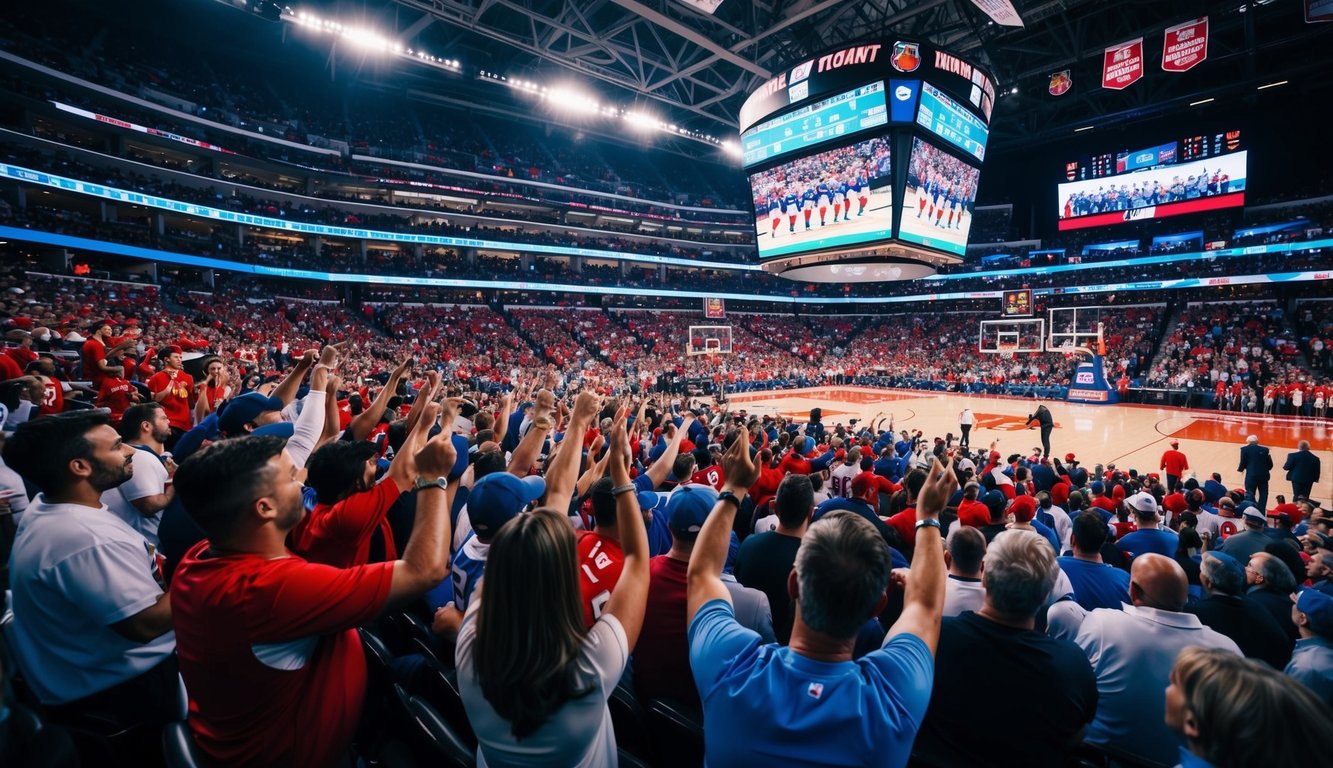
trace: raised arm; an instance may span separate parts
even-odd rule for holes
[[[697,538],[687,570],[687,625],[692,622],[699,608],[711,600],[722,599],[731,602],[730,593],[720,578],[728,553],[735,515],[749,488],[759,478],[760,470],[752,461],[746,431],[739,431],[721,460],[725,479],[721,492],[735,494],[736,503],[720,498],[715,504]]]
[[[501,405],[495,420],[495,425],[493,429],[494,435],[493,440],[498,445],[502,445],[506,433],[508,428],[508,422],[511,415],[513,406],[515,393],[512,391],[502,396],[500,401]]]
[[[534,417],[529,429],[511,455],[508,467],[509,472],[519,477],[526,477],[530,472],[533,466],[554,426],[552,418],[547,414],[539,414]]]
[[[944,601],[947,570],[944,562],[942,532],[938,524],[920,526],[917,530],[912,568],[907,580],[903,612],[886,635],[886,641],[899,634],[911,634],[922,640],[934,654],[937,645]],[[917,500],[916,509],[917,521],[930,520],[936,521],[953,493],[959,486],[953,466],[946,467],[935,458]]]
[[[321,354],[313,350],[306,350],[302,357],[296,361],[292,370],[274,390],[272,396],[282,401],[285,405],[290,403],[294,400],[301,383],[310,369],[316,362],[317,357]]]
[[[581,439],[601,405],[601,397],[589,390],[579,394],[562,442],[563,447],[549,463],[546,473],[546,484],[547,488],[545,505],[567,510],[576,484],[578,467],[582,456]]]
[[[434,400],[440,389],[442,377],[439,371],[431,370],[426,372],[425,381],[425,387],[417,393],[412,407],[407,417],[405,427],[410,433],[422,417],[426,405]],[[451,432],[453,424],[448,424],[443,427]]]
[[[675,431],[662,454],[648,469],[646,473],[653,484],[653,488],[657,488],[667,477],[679,453],[680,445],[685,435],[689,430],[695,419],[692,415],[686,415],[681,424]]]
[[[602,454],[601,458],[589,467],[580,477],[576,485],[575,494],[581,499],[585,497],[593,483],[605,476],[612,451],[608,450]],[[600,435],[593,443],[589,451],[589,456],[596,455],[606,441]]]
[[[621,575],[606,605],[605,612],[616,617],[624,629],[629,649],[633,650],[642,628],[650,579],[648,542],[642,514],[629,475],[629,460],[624,413],[617,416],[610,438],[610,469],[616,502],[616,517],[624,559]]]
[[[391,372],[389,379],[366,410],[354,417],[348,427],[348,431],[353,440],[360,440],[365,439],[380,421],[387,407],[387,403],[396,391],[398,384],[410,369],[412,361],[409,357]]]
[[[446,490],[431,484],[417,492],[417,504],[413,528],[400,560],[395,563],[387,607],[400,607],[419,597],[427,590],[441,583],[449,574],[449,543],[451,539],[450,506],[456,481],[451,481]],[[455,464],[456,454],[449,431],[443,431],[415,453],[414,462],[420,476],[430,480],[446,476]],[[446,400],[440,412],[442,419],[451,420],[457,416],[455,403]]]

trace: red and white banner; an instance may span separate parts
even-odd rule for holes
[[[1072,87],[1072,77],[1071,70],[1067,69],[1062,71],[1051,74],[1049,78],[1048,91],[1052,96],[1060,96],[1068,92]]]
[[[1143,37],[1134,40],[1106,48],[1104,52],[1103,75],[1103,88],[1121,90],[1138,81],[1143,75],[1144,68],[1143,64],[1144,58]]]
[[[1170,72],[1185,72],[1206,59],[1208,50],[1208,17],[1203,17],[1165,29],[1161,69]]]
[[[1305,17],[1306,23],[1325,22],[1333,21],[1333,0],[1305,0],[1304,5]]]

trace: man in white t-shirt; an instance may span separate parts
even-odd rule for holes
[[[162,589],[159,563],[140,533],[109,512],[101,502],[101,495],[131,478],[134,452],[109,425],[107,411],[79,411],[27,421],[5,442],[4,462],[42,491],[23,516],[11,557],[13,624],[5,633],[25,678],[54,721],[88,723],[90,714],[110,732],[136,726],[158,726],[182,717],[177,704],[179,680],[169,598]]]
[[[860,460],[860,447],[855,447],[846,452],[842,463],[837,465],[832,469],[830,482],[832,494],[840,497],[849,498],[853,495],[851,489],[852,479],[861,472],[859,464]],[[844,453],[840,448],[838,453]]]
[[[170,424],[165,411],[158,402],[136,404],[127,409],[120,424],[119,431],[124,443],[134,449],[132,476],[124,483],[103,493],[102,501],[111,512],[142,534],[146,541],[156,549],[159,545],[157,532],[163,511],[171,502],[176,494],[170,478],[175,466],[170,457],[163,458],[166,440],[171,439]]]

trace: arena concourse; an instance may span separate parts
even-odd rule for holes
[[[1320,2],[1201,3],[1192,21],[1168,4],[883,1],[774,4],[708,1],[456,3],[227,0],[114,4],[53,0],[0,12],[0,766],[11,766],[989,766],[1246,768],[1317,763],[1333,740],[1333,178],[1308,116],[1329,98],[1333,14]]]

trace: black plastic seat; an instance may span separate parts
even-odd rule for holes
[[[400,686],[395,686],[396,708],[402,708],[403,723],[409,728],[408,739],[419,759],[425,764],[450,766],[454,768],[476,768],[476,748],[466,742],[453,726],[428,702],[419,696],[411,696]]]
[[[199,751],[187,723],[182,720],[165,725],[162,732],[162,750],[166,768],[204,768],[209,765]]]
[[[704,759],[704,732],[701,711],[668,699],[650,699],[645,706],[648,730],[652,737],[652,763],[657,766],[679,768],[702,766]]]

